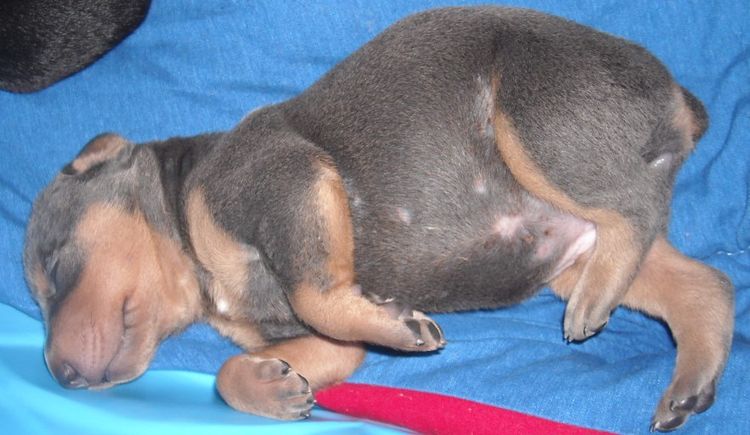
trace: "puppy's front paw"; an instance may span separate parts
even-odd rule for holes
[[[563,323],[564,339],[569,342],[574,341],[582,341],[598,333],[605,327],[609,319],[610,313],[613,308],[606,306],[592,298],[578,297],[574,295],[567,304]]]
[[[278,359],[266,359],[243,355],[232,358],[224,364],[217,377],[217,387],[221,395],[229,405],[240,411],[283,420],[295,420],[309,417],[311,409],[315,402],[308,382],[305,378],[294,371],[285,361]]]

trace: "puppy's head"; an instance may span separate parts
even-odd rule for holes
[[[145,371],[160,341],[167,335],[187,325],[199,315],[200,295],[192,263],[182,251],[174,225],[164,204],[164,196],[160,182],[158,161],[148,148],[135,146],[118,135],[108,134],[96,137],[84,147],[77,157],[62,170],[35,201],[27,231],[24,254],[24,264],[29,285],[42,311],[47,329],[45,356],[49,370],[63,386],[71,388],[101,388],[131,380]]]

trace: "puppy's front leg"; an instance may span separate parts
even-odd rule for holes
[[[429,351],[442,347],[445,343],[442,332],[435,322],[421,313],[410,309],[394,301],[377,304],[364,297],[356,281],[354,267],[353,231],[347,197],[342,180],[334,168],[320,161],[316,179],[308,199],[308,210],[302,213],[306,216],[296,219],[295,226],[304,225],[298,232],[306,234],[303,241],[296,241],[302,245],[300,252],[311,252],[309,245],[321,244],[317,251],[323,254],[321,258],[298,258],[289,264],[300,264],[299,277],[289,298],[291,305],[298,316],[317,331],[335,339],[350,341],[364,341],[404,350]]]
[[[299,320],[322,335],[341,341],[366,342],[403,350],[430,351],[444,346],[444,339],[440,328],[425,315],[392,301],[378,304],[365,297],[357,282],[354,261],[354,234],[347,193],[342,179],[331,156],[314,144],[288,131],[264,131],[260,137],[253,137],[254,146],[238,146],[255,133],[240,128],[236,136],[229,136],[220,157],[225,161],[216,162],[213,173],[226,173],[223,178],[213,179],[207,175],[194,190],[188,203],[192,238],[200,242],[206,232],[198,216],[207,215],[233,240],[237,240],[258,250],[259,259],[278,283],[278,293],[274,286],[264,289],[248,289],[255,303],[270,309],[256,315],[276,321],[272,308],[286,316],[284,321]],[[214,268],[216,277],[227,275],[230,279],[225,286],[241,293],[245,281],[232,278],[235,274],[220,273],[226,265],[224,260]],[[242,270],[246,256],[237,254],[238,267],[229,268]],[[211,255],[204,255],[203,263],[208,265]],[[220,260],[227,255],[217,255]]]
[[[217,377],[217,388],[223,399],[231,406],[240,411],[273,418],[288,420],[307,418],[314,403],[313,392],[321,388],[345,380],[361,363],[365,354],[364,348],[358,343],[344,343],[316,335],[312,335],[288,340],[265,348],[256,353],[238,355],[228,360],[222,367]]]

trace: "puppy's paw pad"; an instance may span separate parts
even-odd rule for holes
[[[431,351],[439,349],[445,346],[446,342],[442,329],[431,319],[420,312],[413,311],[410,317],[406,317],[402,319],[405,325],[411,333],[412,339],[410,344],[407,344],[407,350],[426,351]]]
[[[715,399],[715,389],[716,381],[715,379],[702,388],[691,385],[699,382],[683,382],[677,381],[670,389],[671,392],[670,397],[669,408],[673,411],[686,412],[695,414],[703,412],[711,406]]]
[[[715,380],[708,383],[705,387],[701,388],[694,386],[700,383],[696,380],[683,380],[679,380],[674,383],[662,399],[659,405],[652,421],[652,430],[663,431],[671,431],[680,427],[689,419],[691,415],[701,413],[707,409],[713,404],[715,397]],[[695,393],[696,389],[700,391]]]
[[[293,370],[289,369],[282,377],[268,384],[267,397],[269,400],[269,410],[272,417],[287,420],[292,420],[301,419],[309,417],[312,408],[315,402],[308,380]]]

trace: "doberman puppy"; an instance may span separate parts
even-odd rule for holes
[[[662,64],[641,47],[568,21],[527,10],[488,7],[433,10],[400,21],[350,56],[297,98],[252,112],[232,131],[136,146],[114,133],[95,137],[37,198],[28,229],[24,259],[29,283],[43,311],[49,332],[44,353],[51,373],[66,387],[101,388],[133,379],[144,372],[160,340],[202,317],[249,352],[226,361],[217,377],[217,389],[230,406],[242,411],[289,420],[309,416],[314,390],[345,379],[363,361],[363,342],[409,351],[435,351],[446,344],[439,326],[423,313],[499,307],[524,300],[546,283],[568,303],[563,321],[564,337],[577,342],[600,332],[613,309],[620,304],[665,320],[679,348],[673,380],[657,407],[652,424],[656,430],[673,430],[712,404],[717,383],[728,356],[733,329],[733,287],[722,273],[675,251],[665,238],[674,175],[708,125],[703,104],[673,80]]]

